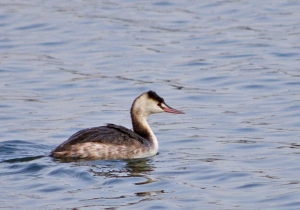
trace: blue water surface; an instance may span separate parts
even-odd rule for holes
[[[5,0],[0,3],[0,201],[0,208],[7,209],[270,209],[300,209],[300,142],[300,71],[299,67],[300,47],[300,24],[299,20],[300,2],[290,0],[254,1],[118,1],[56,1],[9,1]],[[134,99],[142,93],[151,89],[156,91],[170,106],[184,111],[186,115],[174,115],[162,114],[149,117],[149,122],[159,141],[159,154],[149,158],[133,160],[108,160],[65,162],[49,158],[49,152],[75,132],[81,129],[111,123],[119,124],[131,128],[129,110]]]

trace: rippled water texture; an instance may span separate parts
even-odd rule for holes
[[[11,1],[5,0],[0,3],[0,178],[0,208],[7,209],[237,209],[300,209],[300,137],[300,59],[300,2],[291,0],[257,1],[117,1],[36,1]],[[75,132],[84,128],[112,123],[119,124],[131,128],[129,110],[134,98],[143,92],[153,89],[171,106],[184,111],[185,115],[162,114],[151,116],[149,121],[160,143],[159,154],[153,157],[130,161],[100,161],[64,162],[48,157],[49,152]]]

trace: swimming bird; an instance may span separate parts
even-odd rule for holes
[[[131,159],[148,157],[156,155],[158,151],[158,142],[156,137],[150,127],[147,121],[147,117],[152,114],[164,112],[176,114],[184,114],[183,112],[172,108],[165,103],[164,99],[159,96],[153,91],[151,90],[142,94],[135,99],[130,110],[133,129],[133,131],[122,126],[113,124],[107,124],[106,126],[102,126],[84,129],[79,131],[74,134],[67,140],[61,144],[51,152],[51,156],[57,158],[67,158],[90,159]]]

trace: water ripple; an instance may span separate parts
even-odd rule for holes
[[[299,87],[299,6],[299,1],[273,1],[271,5],[260,1],[118,1],[45,1],[41,4],[36,1],[17,1],[12,3],[7,1],[1,2],[0,13],[0,55],[1,59],[0,78],[0,121],[0,202],[2,208],[13,209],[51,209],[179,209],[299,209],[299,136],[300,118]],[[170,106],[183,110],[186,114],[181,116],[163,115],[149,117],[149,122],[159,141],[159,154],[153,157],[134,161],[61,161],[48,156],[52,149],[78,130],[111,122],[131,128],[129,110],[134,98],[150,88],[162,96]]]

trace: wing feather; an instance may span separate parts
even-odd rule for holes
[[[142,137],[135,133],[131,130],[119,125],[111,124],[107,124],[107,126],[102,126],[84,129],[79,131],[74,134],[67,140],[57,147],[53,152],[58,152],[65,151],[73,145],[88,142],[94,142],[106,144],[123,145],[138,145],[142,144],[146,146],[150,146],[150,141]]]

